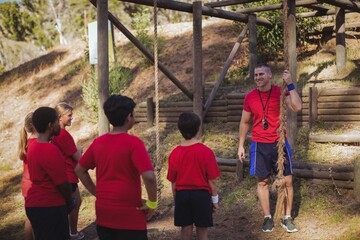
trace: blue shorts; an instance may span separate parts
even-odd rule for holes
[[[269,143],[251,142],[250,149],[250,175],[254,175],[259,178],[262,179],[268,178],[272,172],[277,175],[277,171],[278,151],[277,142],[273,143]],[[285,159],[284,164],[284,176],[293,175],[292,158],[292,154],[290,146],[287,140],[284,147],[284,155]]]
[[[175,200],[174,226],[178,226],[183,227],[195,224],[196,227],[201,227],[205,228],[213,226],[212,209],[211,194],[206,190],[181,190],[176,191]]]

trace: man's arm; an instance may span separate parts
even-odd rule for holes
[[[288,88],[289,90],[289,95],[286,97],[285,102],[286,100],[286,104],[293,112],[297,112],[301,111],[302,107],[302,101],[298,93],[295,88],[295,84],[294,87]],[[289,71],[287,70],[285,70],[283,74],[283,79],[286,83],[288,86],[292,84],[291,75]]]
[[[77,165],[75,169],[75,172],[78,177],[82,183],[86,188],[92,195],[96,196],[96,187],[88,172],[88,169],[87,169],[82,166],[78,164]]]
[[[238,152],[239,160],[242,162],[245,157],[245,152],[244,145],[248,131],[249,131],[250,127],[251,113],[243,110],[239,128],[239,145]]]

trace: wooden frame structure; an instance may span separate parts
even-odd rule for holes
[[[250,77],[253,78],[252,72],[256,63],[256,29],[257,25],[271,27],[271,22],[264,18],[257,17],[255,13],[265,11],[282,10],[284,14],[284,40],[285,66],[288,67],[293,77],[293,82],[296,83],[296,17],[314,17],[332,15],[336,16],[335,28],[336,36],[336,59],[337,69],[340,71],[345,68],[346,57],[345,38],[345,14],[349,12],[360,12],[360,3],[352,0],[279,0],[279,4],[271,4],[258,7],[243,7],[247,3],[258,2],[255,0],[222,0],[204,4],[200,1],[196,1],[192,4],[176,0],[157,0],[157,7],[160,8],[192,13],[194,23],[193,27],[194,43],[193,55],[194,77],[194,92],[192,93],[188,90],[181,83],[171,72],[167,70],[163,64],[159,63],[159,69],[189,98],[193,101],[194,111],[204,118],[224,78],[234,56],[248,29],[249,32],[250,46],[249,53],[250,61]],[[247,23],[246,30],[244,29],[235,45],[226,62],[224,68],[209,97],[205,101],[204,94],[204,81],[202,75],[201,18],[202,15],[214,17]],[[105,22],[100,20],[104,18],[109,20],[149,59],[154,62],[153,54],[148,51],[111,13],[108,13],[108,0],[89,0],[98,10],[98,36],[104,36],[101,29],[107,29]],[[105,89],[108,79],[108,69],[107,50],[107,43],[104,39],[100,41],[99,37],[98,45],[99,57],[99,69],[98,73],[99,89]],[[287,133],[290,144],[294,143],[297,119],[296,113],[288,113],[288,128]],[[127,2],[149,6],[154,6],[154,0],[121,0]],[[232,5],[238,5],[240,9],[236,12],[219,9],[221,7],[231,6]],[[99,91],[99,104],[102,105],[108,91],[105,90]],[[309,11],[296,16],[296,7],[303,7],[309,9]],[[99,112],[99,120],[104,122],[104,118],[100,116],[101,112]],[[103,126],[101,131],[106,131],[103,123],[98,126]]]

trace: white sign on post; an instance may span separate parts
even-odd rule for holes
[[[89,60],[90,64],[98,64],[98,59],[97,40],[97,21],[93,22],[88,24],[88,35],[89,55]],[[108,30],[109,48],[109,60],[111,61],[115,61],[114,45],[112,32],[111,23],[112,22],[108,21]]]

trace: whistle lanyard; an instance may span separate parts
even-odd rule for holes
[[[258,92],[259,96],[262,106],[263,114],[262,120],[266,120],[266,114],[267,116],[266,112],[267,108],[271,93],[272,89],[272,85],[271,87],[265,104],[265,106],[262,99],[261,94],[258,88]]]

